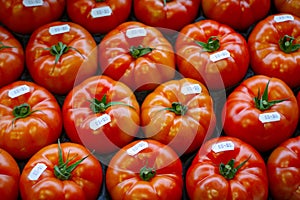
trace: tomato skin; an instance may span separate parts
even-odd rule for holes
[[[132,4],[132,0],[112,0],[100,1],[92,0],[94,1],[86,0],[67,0],[67,11],[68,15],[73,22],[77,23],[87,29],[89,32],[94,34],[99,33],[103,34],[108,32],[115,28],[122,23],[126,21],[130,14]],[[107,16],[99,17],[94,18],[91,13],[92,9],[97,9],[106,7],[108,6],[111,10],[111,15]]]
[[[167,1],[165,6],[163,0],[134,0],[133,8],[134,14],[138,20],[147,25],[157,27],[175,30],[179,30],[185,26],[193,21],[196,17],[198,13],[200,5],[200,0],[177,0]]]
[[[25,81],[18,81],[1,88],[0,93],[0,131],[1,129],[0,138],[0,147],[7,151],[16,159],[24,160],[32,156],[36,152],[43,147],[56,141],[60,135],[62,130],[62,121],[61,110],[54,96],[44,88],[39,86],[34,83]],[[13,112],[15,107],[21,105],[27,103],[31,108],[32,113],[26,117],[17,119]],[[23,85],[29,86],[29,92],[20,96],[13,98],[7,95],[11,90]]]
[[[274,148],[293,134],[297,126],[299,117],[297,101],[293,92],[282,80],[261,75],[256,75],[245,80],[229,95],[223,109],[223,117],[224,125],[223,129],[226,135],[240,138],[254,147],[259,151],[264,152]],[[285,99],[285,100],[272,106],[266,110],[261,110],[256,107],[254,99],[258,94],[258,90],[262,94],[268,82],[269,80],[268,93],[268,97],[269,101],[280,100]],[[271,113],[272,112],[276,112],[280,117],[279,121],[269,122],[264,123],[258,119],[261,114]]]
[[[186,26],[181,30],[176,42],[176,59],[179,72],[186,77],[195,79],[203,83],[209,88],[218,90],[219,89],[227,88],[235,85],[245,76],[249,65],[249,55],[247,43],[243,36],[238,33],[228,26],[212,20],[202,20]],[[195,43],[198,42],[207,42],[211,37],[215,37],[219,40],[220,48],[211,52],[205,51],[204,48]],[[213,62],[210,58],[211,55],[217,53],[226,50],[230,53],[230,57]]]
[[[95,74],[97,70],[97,59],[96,52],[97,46],[91,34],[82,27],[71,22],[52,22],[37,29],[31,36],[26,47],[26,63],[30,74],[35,82],[46,88],[53,93],[62,95],[68,93],[73,87],[75,85],[79,83],[83,80]],[[49,49],[58,44],[60,42],[71,48],[67,52],[61,55],[56,64],[55,63],[55,57]],[[62,26],[65,25],[70,25],[70,32],[52,35],[49,32],[49,28],[57,26]]]
[[[162,200],[167,199],[181,200],[182,195],[182,189],[183,185],[182,174],[182,165],[177,154],[168,146],[154,140],[137,140],[127,145],[117,152],[111,160],[106,173],[106,187],[112,199],[114,200],[145,199]],[[147,167],[152,167],[157,171],[154,177],[148,181],[143,180],[139,175],[140,169],[146,166]],[[126,151],[141,141],[148,143],[148,147],[131,156]]]
[[[39,27],[43,25],[59,19],[62,15],[65,8],[65,0],[43,0],[43,5],[39,6],[27,7],[23,5],[22,0],[0,0],[0,21],[12,31],[17,33],[24,34],[29,34]]]
[[[1,185],[0,187],[1,199],[6,200],[16,200],[18,199],[19,191],[19,186],[20,170],[18,165],[14,158],[6,151],[5,150],[0,148],[0,179]]]
[[[141,126],[146,138],[150,138],[158,141],[171,147],[180,155],[190,153],[199,148],[206,137],[210,137],[215,129],[216,123],[216,118],[213,107],[213,101],[206,87],[196,80],[186,78],[186,79],[168,81],[159,86],[144,99],[141,109]],[[185,87],[191,86],[196,84],[201,88],[201,93],[187,94],[185,95],[181,90]],[[187,108],[187,112],[184,114],[176,114],[176,112],[169,110],[176,101]]]
[[[161,83],[172,79],[175,75],[175,57],[172,45],[170,43],[161,33],[158,29],[143,24],[139,22],[132,21],[123,23],[107,34],[100,43],[98,54],[100,66],[104,75],[107,75],[115,80],[124,82],[127,85],[133,90],[151,90]],[[153,50],[148,54],[135,58],[131,55],[130,50],[131,47],[138,47],[140,45],[145,48],[152,48]],[[127,35],[128,30],[133,30],[139,28],[146,32],[146,36],[141,36],[130,38]]]
[[[0,44],[0,78],[1,76],[0,83],[0,88],[4,86],[17,80],[21,75],[24,69],[24,64],[25,60],[24,56],[24,52],[23,48],[18,40],[7,30],[4,27],[0,26],[0,42],[3,44]]]
[[[300,93],[298,90],[297,97],[296,95],[298,105],[299,115],[299,121],[300,119]]]
[[[72,171],[70,179],[63,181],[55,177],[54,170],[54,166],[58,164],[58,145],[54,144],[44,147],[33,156],[30,159],[26,164],[22,172],[20,180],[20,191],[22,199],[51,199],[56,200],[79,199],[88,200],[97,199],[102,183],[102,167],[99,161],[83,146],[78,144],[66,142],[61,144],[63,158],[66,159],[69,153],[69,158],[75,158],[68,164],[71,164],[87,156],[89,156],[84,160]],[[28,177],[32,169],[39,163],[45,164],[47,168],[37,180],[30,180]]]
[[[236,138],[223,136],[211,139],[204,143],[198,152],[189,168],[188,168],[186,176],[186,186],[188,194],[191,200],[194,199],[218,199],[222,200],[241,199],[258,199],[265,200],[268,196],[268,183],[266,167],[264,161],[258,152],[253,147],[242,141]],[[219,167],[220,163],[226,164],[229,160],[234,159],[236,163],[234,166],[235,167],[249,158],[250,159],[240,168],[232,179],[227,179],[219,173]],[[229,141],[233,142],[234,150],[224,151],[216,153],[212,150],[212,145],[223,142],[226,142]]]
[[[215,1],[209,0],[203,0],[201,5],[205,16],[210,19],[215,20],[228,25],[235,29],[244,31],[256,22],[264,18],[268,13],[270,9],[271,4],[271,0],[254,0],[250,1],[246,0],[219,0]]]
[[[300,17],[300,1],[296,0],[274,0],[274,4],[276,9],[279,13],[289,13],[296,16]]]
[[[133,140],[139,129],[140,118],[139,115],[140,110],[139,105],[132,91],[127,86],[108,77],[103,75],[104,76],[95,76],[87,79],[72,90],[67,96],[64,102],[63,108],[64,128],[71,141],[83,144],[89,148],[94,149],[97,153],[102,154],[110,153],[119,149]],[[113,105],[109,107],[103,112],[94,113],[90,107],[91,105],[90,101],[94,98],[98,100],[102,99],[105,94],[108,102],[120,102],[127,105]],[[91,121],[94,121],[96,118],[105,115],[109,115],[111,119],[108,123],[93,130],[90,125]]]
[[[290,53],[286,53],[283,51],[281,49],[278,41],[286,35],[291,36],[295,38],[294,43],[296,44],[300,44],[300,18],[295,16],[293,21],[276,22],[274,19],[275,16],[282,16],[282,14],[277,14],[269,16],[257,24],[252,31],[248,39],[248,43],[250,55],[251,60],[250,60],[252,69],[255,73],[278,78],[286,82],[290,87],[295,88],[300,86],[300,79],[298,75],[300,72],[300,49]]]

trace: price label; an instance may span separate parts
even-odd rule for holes
[[[212,62],[216,62],[220,60],[225,59],[230,57],[230,52],[226,50],[221,50],[223,51],[220,51],[216,53],[210,55],[210,59]]]
[[[28,176],[28,179],[34,181],[38,180],[42,173],[46,170],[47,166],[46,165],[42,163],[38,163],[38,164],[34,166],[34,167],[30,172]]]
[[[216,153],[227,151],[234,150],[234,143],[231,141],[223,141],[225,142],[220,142],[215,144],[212,146],[212,150]]]
[[[188,85],[181,88],[181,93],[185,94],[183,95],[194,94],[200,94],[202,91],[202,89],[200,85],[198,84],[190,84],[192,85]]]
[[[141,141],[139,142],[132,147],[127,150],[128,155],[132,156],[135,155],[141,151],[147,148],[149,147],[147,146],[149,146],[147,142],[143,141]]]
[[[43,4],[43,0],[23,0],[22,2],[25,7],[29,7],[42,6]]]
[[[112,13],[112,11],[110,7],[109,6],[105,6],[103,7],[95,8],[91,10],[91,15],[93,18],[97,18],[101,17],[110,16]]]
[[[271,122],[280,121],[280,114],[277,112],[271,112],[269,113],[264,113],[259,115],[259,120],[263,123]]]
[[[96,130],[105,125],[111,122],[111,118],[110,115],[106,114],[105,114],[101,115],[102,116],[96,118],[96,119],[91,121],[89,125],[91,129],[95,131]]]
[[[278,22],[293,21],[294,19],[295,18],[291,15],[288,14],[284,15],[274,16],[274,21],[277,22]]]
[[[30,87],[26,85],[23,85],[19,86],[10,90],[9,89],[8,95],[10,98],[14,98],[30,92]]]
[[[147,35],[147,31],[143,28],[132,28],[134,29],[129,29],[126,31],[126,35],[128,38],[132,38],[145,36]]]
[[[49,33],[52,35],[60,34],[65,33],[70,31],[70,26],[67,24],[63,25],[54,26],[49,28]]]

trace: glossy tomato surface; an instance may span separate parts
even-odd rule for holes
[[[300,17],[300,1],[298,0],[274,0],[274,4],[276,8],[279,13],[287,13],[295,15],[299,17]]]

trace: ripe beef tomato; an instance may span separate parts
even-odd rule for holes
[[[132,4],[132,0],[67,0],[67,11],[68,15],[73,22],[77,23],[85,28],[92,33],[106,33],[117,27],[120,24],[126,21],[130,14]]]
[[[20,192],[23,200],[41,199],[54,200],[70,200],[74,199],[89,200],[97,199],[102,185],[102,167],[99,161],[82,145],[66,142],[68,143],[54,144],[44,147],[33,156],[30,159],[26,164],[22,172],[20,180]]]
[[[93,75],[97,72],[97,46],[95,41],[91,34],[82,27],[71,22],[53,22],[40,27],[35,31],[34,31],[30,38],[26,47],[26,63],[30,74],[35,82],[56,94],[66,94],[73,88],[74,84],[78,84],[83,80]]]
[[[298,0],[274,0],[274,4],[276,9],[279,13],[288,13],[300,17],[300,1]]]
[[[300,86],[300,18],[289,14],[278,14],[269,16],[260,22],[255,26],[248,39],[248,43],[251,61],[251,67],[256,74],[259,74],[278,78],[286,82],[290,87],[295,88]]]
[[[61,133],[62,127],[62,117],[60,108],[54,96],[47,90],[31,82],[21,81],[17,81],[0,89],[0,136],[0,147],[6,150],[16,159],[27,159],[43,147],[56,141]]]
[[[300,199],[299,189],[300,181],[300,136],[296,136],[298,137],[291,138],[285,141],[276,148],[271,154],[268,159],[267,165],[271,196],[276,200],[293,200]]]
[[[1,26],[0,27],[0,78],[1,76],[0,83],[0,87],[4,86],[17,80],[21,75],[24,69],[24,52],[23,48],[18,40],[7,30]]]
[[[180,32],[176,42],[176,54],[178,69],[185,77],[198,80],[211,89],[220,89],[227,88],[236,84],[246,75],[250,59],[249,56],[247,43],[243,36],[238,33],[228,26],[212,20],[202,20],[186,26],[180,31]]]
[[[261,75],[256,75],[245,80],[228,96],[226,103],[223,109],[223,115],[224,125],[223,129],[226,135],[239,138],[251,145],[261,152],[265,152],[274,148],[292,135],[296,129],[299,117],[297,100],[292,90],[282,80]]]
[[[1,199],[6,200],[17,200],[18,198],[19,192],[19,188],[20,170],[18,165],[14,158],[6,151],[5,150],[0,148],[0,187]]]
[[[140,109],[139,105],[134,94],[127,86],[120,82],[115,81],[107,76],[96,76],[89,78],[74,88],[67,96],[64,102],[63,108],[64,128],[71,141],[83,144],[87,147],[94,150],[100,154],[106,154],[117,150],[132,141],[136,135],[139,128],[140,119],[139,115]]]
[[[202,0],[202,9],[206,17],[228,25],[237,30],[245,31],[249,27],[256,22],[264,18],[268,13],[270,9],[271,4],[271,0],[250,0],[252,1],[246,0]]]
[[[175,57],[172,45],[162,34],[158,29],[143,24],[139,22],[131,21],[123,23],[113,30],[104,37],[99,46],[99,61],[103,74],[109,76],[115,80],[124,82],[126,84],[133,90],[151,90],[161,83],[172,79],[175,75]]]
[[[29,34],[39,27],[43,25],[54,21],[59,19],[62,15],[65,8],[65,0],[38,0],[34,1],[28,0],[0,0],[0,21],[12,31],[17,33],[24,34]]]
[[[199,148],[206,137],[210,137],[214,130],[216,125],[216,119],[213,107],[213,101],[208,91],[204,85],[195,80],[186,78],[187,79],[174,80],[164,83],[156,88],[153,92],[148,95],[143,102],[141,109],[141,124],[146,137],[159,141],[170,146],[180,155],[184,153],[190,153]]]
[[[106,175],[106,184],[108,192],[113,200],[138,199],[165,200],[169,199],[176,200],[180,200],[182,196],[182,189],[183,185],[182,174],[182,164],[177,154],[168,146],[154,140],[137,140],[124,147],[116,153],[109,163]]]
[[[179,31],[179,30],[193,21],[196,17],[200,8],[200,4],[201,0],[134,0],[134,4],[133,9],[135,17],[141,22],[150,26],[169,29],[175,30]]]
[[[233,137],[220,137],[211,139],[203,144],[194,159],[186,174],[186,186],[188,195],[191,200],[207,199],[218,200],[247,199],[266,200],[268,196],[268,181],[265,163],[261,156],[253,147],[238,139]]]

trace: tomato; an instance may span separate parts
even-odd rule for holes
[[[161,200],[171,199],[176,200],[180,200],[182,196],[182,189],[183,185],[182,174],[182,164],[177,154],[168,146],[154,140],[137,140],[122,148],[114,155],[109,164],[106,173],[106,186],[111,198],[115,200],[144,199]]]
[[[9,152],[15,159],[26,159],[30,157],[40,149],[43,147],[56,141],[59,136],[60,136],[62,128],[62,121],[61,110],[54,96],[50,92],[34,83],[25,81],[18,81],[1,88],[0,91],[0,138],[0,148],[2,148]]]
[[[296,136],[298,137],[291,138],[285,141],[276,148],[271,154],[268,159],[267,164],[268,174],[270,185],[270,189],[271,195],[274,199],[287,200],[295,200],[300,198],[299,190],[300,178],[300,167],[299,163],[300,159],[300,136]]]
[[[24,69],[24,52],[23,48],[18,40],[7,30],[1,26],[0,27],[0,78],[1,76],[0,83],[0,87],[4,86],[17,80],[21,75]]]
[[[39,28],[31,35],[26,48],[26,63],[30,74],[35,82],[44,87],[53,93],[62,95],[63,94],[67,94],[73,87],[75,85],[79,83],[83,80],[93,75],[97,72],[97,46],[95,41],[91,34],[82,27],[71,22],[53,22]]]
[[[165,144],[167,144],[171,147],[180,155],[184,153],[191,153],[200,147],[205,138],[211,136],[216,126],[216,117],[214,113],[213,100],[205,86],[196,80],[186,78],[188,79],[175,80],[169,81],[159,86],[144,99],[141,108],[141,124],[146,137],[157,140]]]
[[[66,142],[61,144],[54,144],[44,147],[33,156],[30,159],[26,164],[22,172],[20,180],[20,192],[23,200],[41,199],[54,200],[64,200],[73,199],[90,200],[97,199],[102,183],[102,167],[99,161],[83,146],[78,144]]]
[[[130,21],[123,23],[107,34],[100,43],[99,48],[99,61],[103,74],[109,76],[115,80],[124,82],[126,84],[133,90],[151,90],[161,83],[172,79],[175,75],[175,57],[172,45],[170,43],[161,33],[158,29],[143,24],[139,22]]]
[[[205,16],[210,19],[218,21],[218,22],[226,24],[237,30],[245,31],[247,29],[253,24],[258,21],[264,18],[268,13],[270,9],[271,4],[271,0],[251,0],[253,1],[245,0],[215,0],[217,1],[209,0],[202,0],[202,9]]]
[[[261,75],[256,75],[245,80],[228,96],[226,103],[223,109],[223,115],[224,125],[223,129],[226,135],[239,138],[251,145],[261,152],[271,150],[288,138],[293,134],[297,126],[299,117],[297,101],[293,91],[282,80]]]
[[[0,21],[9,29],[14,32],[22,34],[29,34],[39,27],[43,25],[54,21],[59,19],[62,15],[64,11],[65,7],[65,0],[41,0],[43,1],[37,0],[33,1],[27,0],[0,0]]]
[[[286,82],[290,87],[295,88],[300,86],[300,78],[298,75],[300,72],[300,18],[295,16],[284,14],[278,14],[276,15],[272,15],[261,21],[255,26],[248,39],[248,42],[252,68],[255,73],[278,78]]]
[[[218,90],[223,88],[227,88],[236,85],[246,74],[249,63],[249,54],[246,40],[238,33],[228,26],[212,20],[202,20],[186,26],[180,31],[180,32],[176,41],[176,55],[179,72],[188,78],[192,78],[198,80],[204,84],[209,88]]]
[[[274,5],[278,12],[283,13],[288,13],[300,17],[300,1],[298,0],[274,0]]]
[[[117,150],[132,141],[136,135],[139,129],[140,117],[139,118],[140,107],[133,92],[125,85],[106,76],[95,76],[90,78],[89,78],[74,88],[67,96],[63,105],[63,114],[65,130],[71,141],[83,144],[89,148],[94,150],[100,154],[106,154]]]
[[[170,29],[175,30],[179,30],[193,21],[197,16],[198,12],[200,8],[200,0],[134,0],[134,4],[133,9],[135,17],[141,22],[151,26]]]
[[[298,91],[297,96],[296,95],[298,105],[299,113],[299,120],[300,118],[300,91]]]
[[[131,12],[132,0],[73,0],[67,0],[67,12],[69,17],[73,22],[77,23],[85,28],[92,33],[106,33],[117,27],[120,24],[126,21],[129,16]]]
[[[19,190],[19,186],[20,170],[18,165],[14,158],[6,151],[5,150],[0,148],[0,187],[1,199],[6,200],[17,200],[18,198]]]
[[[187,171],[186,178],[186,186],[188,195],[191,200],[202,199],[224,200],[241,199],[250,199],[265,200],[268,196],[268,182],[266,166],[262,157],[254,148],[236,137],[224,137],[214,138],[204,143],[193,160]]]

